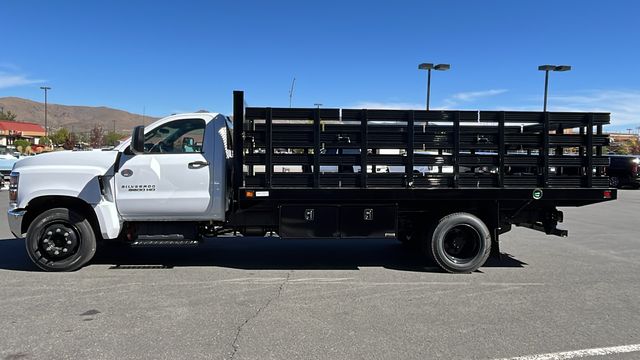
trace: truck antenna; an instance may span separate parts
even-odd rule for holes
[[[296,79],[295,76],[292,81],[291,87],[289,93],[289,108],[293,107],[292,106],[292,99],[294,91],[294,87]]]

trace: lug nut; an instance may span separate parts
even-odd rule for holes
[[[67,248],[63,248],[62,250],[65,254],[68,250]]]
[[[73,242],[69,241],[71,240],[67,240],[66,244],[67,243],[69,245]]]
[[[47,235],[50,236],[53,234],[50,230],[48,233],[47,231]]]
[[[55,252],[54,250],[54,255],[59,255],[59,251],[57,249]]]
[[[60,233],[61,231],[61,229],[56,229],[56,233]]]
[[[67,237],[69,236],[69,233],[67,232],[65,232],[64,236]]]

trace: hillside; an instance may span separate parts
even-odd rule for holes
[[[129,133],[133,127],[144,123],[148,124],[157,118],[133,114],[125,111],[104,107],[74,106],[52,104],[48,103],[48,122],[49,128],[52,132],[61,127],[65,127],[76,132],[89,132],[96,124],[100,124],[107,131],[112,130],[115,122],[116,131],[122,133]],[[0,99],[0,106],[5,110],[17,114],[17,120],[21,121],[37,123],[44,126],[44,103],[37,102],[21,98],[13,97],[4,97]]]

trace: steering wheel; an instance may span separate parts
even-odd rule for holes
[[[166,148],[166,144],[162,141],[159,141],[159,142],[155,144],[149,149],[149,153],[163,153],[167,152],[165,146]]]

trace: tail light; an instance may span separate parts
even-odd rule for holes
[[[639,158],[634,158],[632,162],[632,172],[633,174],[637,174],[638,172],[638,167],[640,160]]]
[[[15,204],[17,201],[18,195],[19,173],[13,172],[10,174],[9,193],[9,197],[10,203]]]

